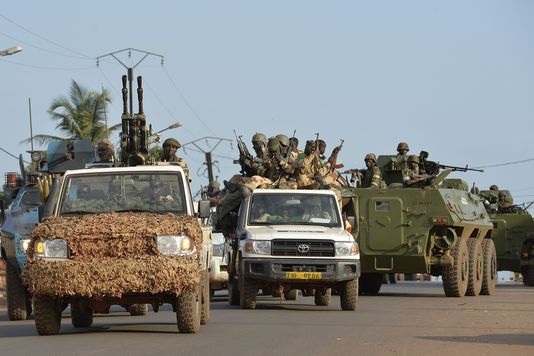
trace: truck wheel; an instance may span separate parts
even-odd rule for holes
[[[37,331],[39,335],[55,335],[59,333],[61,322],[62,307],[60,298],[43,295],[34,295],[33,300],[35,315],[35,323]]]
[[[331,288],[321,288],[315,290],[314,301],[315,301],[315,305],[320,306],[327,306],[330,304],[331,294]]]
[[[18,275],[16,268],[14,267],[8,262],[6,268],[7,309],[9,320],[13,321],[16,320],[26,320],[29,314],[27,308],[26,292],[21,280]]]
[[[228,293],[228,300],[229,304],[233,306],[240,305],[240,294],[238,286],[238,280],[234,277],[236,276],[229,276],[228,287],[227,285]]]
[[[148,310],[148,305],[146,304],[134,304],[127,308],[131,316],[143,316],[147,314]]]
[[[373,295],[377,295],[381,288],[383,282],[383,278],[381,274],[375,273],[366,273],[361,275],[360,279],[361,285],[359,292],[360,294]]]
[[[522,274],[523,278],[523,282],[524,286],[534,286],[534,266],[530,265],[531,266],[526,266],[523,273]]]
[[[467,242],[469,259],[468,282],[468,286],[466,292],[466,296],[479,296],[482,286],[484,267],[484,258],[481,240],[476,238],[469,238]]]
[[[442,270],[443,272],[442,278],[444,291],[447,297],[461,297],[465,296],[468,284],[469,264],[469,256],[466,239],[460,237],[451,250],[451,255],[453,259],[453,266],[444,266]]]
[[[207,325],[209,321],[210,317],[210,294],[209,277],[207,269],[203,274],[202,289],[202,298],[201,321],[201,325]]]
[[[483,278],[482,282],[481,295],[490,295],[494,294],[496,286],[497,276],[497,264],[496,251],[495,246],[493,240],[489,239],[484,239],[482,243],[482,247],[484,259],[483,272]]]
[[[88,327],[92,326],[93,320],[93,310],[89,305],[88,301],[84,300],[79,300],[71,304],[71,316],[72,324],[75,328]]]
[[[238,277],[240,293],[240,305],[242,309],[256,309],[256,297],[258,290],[258,284],[255,280],[248,278],[244,277],[244,263],[242,263],[240,270],[240,274]]]
[[[182,333],[196,333],[200,330],[201,308],[201,297],[199,291],[200,287],[198,286],[192,290],[184,290],[177,298],[176,305],[175,309],[176,309],[177,324],[178,330]]]
[[[298,290],[296,289],[292,289],[284,293],[284,296],[285,300],[290,300],[292,301],[297,300],[298,292]]]
[[[354,311],[357,307],[358,303],[358,281],[359,283],[358,277],[354,279],[343,283],[339,288],[340,302],[342,310]]]

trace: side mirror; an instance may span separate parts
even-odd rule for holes
[[[210,215],[210,201],[208,200],[200,200],[198,204],[198,217],[201,218],[208,218]]]

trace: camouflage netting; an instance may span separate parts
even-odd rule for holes
[[[116,213],[96,214],[68,217],[50,217],[34,229],[28,251],[29,261],[24,273],[24,279],[31,292],[52,295],[75,295],[99,297],[109,296],[118,297],[125,293],[156,293],[165,292],[178,293],[184,288],[190,288],[200,281],[198,254],[191,256],[164,256],[159,254],[155,241],[154,236],[185,234],[192,238],[196,246],[202,246],[202,232],[198,221],[195,217],[170,214],[136,213]],[[67,240],[71,257],[67,260],[52,261],[33,259],[33,248],[35,240],[61,238]]]

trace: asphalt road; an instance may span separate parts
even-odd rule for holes
[[[333,296],[330,307],[315,307],[312,297],[300,297],[295,301],[281,303],[279,299],[260,296],[257,310],[244,310],[229,306],[220,291],[211,305],[212,309],[210,324],[201,328],[200,334],[190,335],[178,333],[173,312],[167,307],[156,314],[151,311],[147,316],[132,317],[118,308],[108,315],[97,315],[92,328],[76,329],[72,327],[68,308],[63,314],[61,334],[56,336],[37,336],[33,320],[9,322],[4,310],[0,311],[0,355],[48,355],[154,355],[292,355],[382,355],[386,354],[405,355],[439,354],[466,355],[534,355],[534,288],[527,288],[518,283],[499,284],[495,296],[445,298],[440,282],[412,282],[404,281],[394,285],[385,285],[379,296],[360,296],[359,310],[354,312],[340,311],[338,297]]]

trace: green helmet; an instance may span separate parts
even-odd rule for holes
[[[257,132],[257,133],[254,134],[252,138],[252,142],[260,142],[264,144],[266,146],[268,142],[266,136],[262,133]]]
[[[281,145],[285,147],[289,147],[289,140],[288,136],[287,136],[283,134],[277,134],[276,137]]]
[[[410,155],[407,160],[407,162],[412,162],[419,163],[419,156],[415,155]]]
[[[407,143],[404,142],[400,142],[397,147],[397,151],[404,150],[409,151],[409,147]]]
[[[489,189],[492,190],[499,190],[498,186],[494,184],[490,186]]]
[[[365,156],[364,161],[371,160],[375,162],[376,164],[376,155],[373,153],[369,153]]]
[[[275,137],[270,137],[267,144],[267,147],[270,153],[276,153],[280,152],[280,144],[279,140]]]
[[[210,182],[208,186],[210,187],[208,188],[215,189],[219,189],[220,187],[220,183],[214,180]]]
[[[165,140],[163,144],[163,148],[164,148],[171,145],[176,147],[179,148],[181,147],[181,145],[178,140],[177,140],[173,138],[169,138]]]

